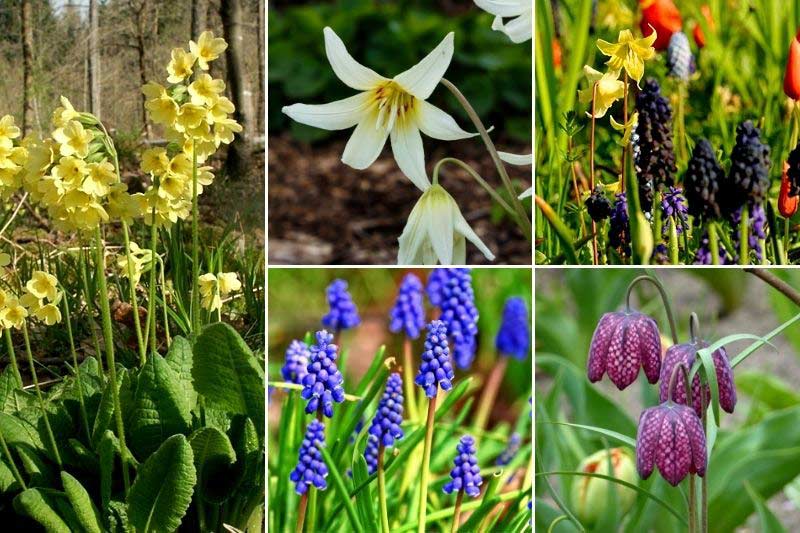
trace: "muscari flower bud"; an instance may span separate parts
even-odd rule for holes
[[[478,313],[474,303],[474,295],[470,270],[465,268],[449,268],[437,276],[434,287],[428,289],[429,294],[435,293],[435,297],[430,297],[433,304],[440,306],[441,312],[439,319],[445,324],[449,338],[453,344],[453,355],[456,366],[461,369],[468,369],[475,355]]]
[[[635,490],[613,482],[589,476],[583,476],[573,483],[571,496],[572,502],[572,508],[583,525],[590,526],[595,525],[611,505],[611,488],[616,489],[616,503],[618,511],[623,515],[629,511],[636,499],[637,494]],[[633,484],[637,484],[637,475],[632,454],[627,448],[614,448],[607,450],[603,449],[585,458],[578,467],[578,471],[583,472],[609,476]]]
[[[693,150],[684,178],[684,193],[688,202],[688,213],[697,218],[706,221],[715,219],[720,217],[721,212],[719,192],[720,184],[724,182],[725,176],[724,172],[718,161],[710,142],[703,138],[698,141]]]
[[[521,439],[520,435],[517,433],[513,433],[508,441],[507,446],[500,455],[496,458],[495,463],[498,466],[506,466],[511,462],[520,449]]]
[[[391,332],[396,333],[403,331],[409,339],[417,339],[424,326],[424,322],[425,314],[423,305],[422,284],[418,277],[412,273],[408,273],[402,280],[396,301],[390,312],[390,324],[389,328]]]
[[[346,281],[339,279],[332,282],[326,289],[327,298],[330,309],[328,314],[323,317],[322,322],[324,326],[337,331],[352,328],[360,324],[360,319],[357,308],[347,290],[348,286]]]
[[[587,363],[588,377],[591,382],[598,382],[606,372],[613,383],[621,390],[633,383],[638,376],[640,367],[644,368],[645,375],[650,383],[658,382],[661,365],[661,340],[657,324],[652,318],[636,311],[626,311],[605,313],[601,318],[594,333]]]
[[[340,403],[344,401],[343,377],[336,365],[338,347],[332,343],[333,335],[324,330],[316,332],[316,345],[311,346],[309,363],[302,383],[304,387],[300,394],[302,398],[308,400],[305,410],[306,413],[314,413],[321,409],[324,415],[330,419],[333,415],[333,403]]]
[[[736,143],[731,154],[731,165],[726,185],[720,189],[723,193],[723,206],[727,214],[731,215],[741,208],[745,203],[749,205],[762,204],[767,197],[770,185],[769,172],[770,161],[769,156],[770,148],[760,140],[760,130],[750,121],[745,121],[737,127]]]
[[[620,249],[623,255],[630,255],[630,230],[627,209],[626,193],[620,193],[616,195],[616,200],[610,217],[609,234],[608,232],[609,244],[612,248]]]
[[[471,435],[466,435],[461,438],[459,443],[456,448],[458,453],[454,460],[454,468],[450,471],[451,481],[444,485],[443,490],[445,493],[449,494],[463,490],[467,495],[474,498],[480,495],[480,486],[482,483],[482,479],[480,475],[480,469],[477,463],[475,441]]]
[[[667,56],[666,65],[668,69],[668,75],[677,78],[682,81],[688,81],[690,76],[695,72],[696,68],[694,57],[691,51],[687,36],[683,32],[678,31],[671,36],[667,50]]]
[[[502,354],[512,356],[519,360],[523,360],[527,355],[530,344],[530,336],[528,311],[524,300],[519,297],[511,297],[506,300],[503,312],[502,322],[495,341],[497,350]]]
[[[684,197],[681,190],[674,187],[670,187],[663,194],[661,202],[662,212],[662,234],[665,235],[669,232],[669,218],[673,216],[676,226],[676,230],[679,235],[683,230],[683,224],[688,222],[686,199]]]
[[[377,470],[379,446],[388,447],[394,446],[395,441],[403,438],[404,433],[401,428],[403,409],[402,379],[399,373],[393,373],[388,378],[383,396],[379,402],[377,410],[368,430],[369,434],[365,455],[370,475]]]
[[[327,488],[326,478],[328,474],[328,470],[321,453],[320,449],[325,446],[324,425],[314,418],[308,426],[300,448],[297,466],[290,474],[290,480],[294,482],[296,492],[301,495],[305,494],[311,485],[319,490],[323,490]]]
[[[307,373],[307,368],[310,351],[308,347],[304,342],[297,340],[293,340],[290,344],[285,353],[285,363],[281,370],[282,375],[284,380],[291,383],[302,385],[303,379]]]
[[[656,466],[667,482],[676,487],[689,473],[704,476],[707,462],[706,451],[706,440],[700,420],[692,408],[669,401],[658,406],[647,409],[641,414],[638,427],[636,446],[637,469],[642,479],[648,479]]]
[[[589,216],[596,222],[600,222],[610,217],[613,209],[611,202],[604,194],[600,187],[595,187],[595,188],[585,202]]]
[[[654,190],[673,185],[676,168],[671,127],[672,121],[672,113],[668,101],[660,93],[660,87],[654,79],[650,78],[645,83],[636,100],[636,108],[639,114],[636,130],[638,138],[638,156],[634,159],[640,186],[640,201],[643,211],[650,212],[652,208],[652,197]]]
[[[427,325],[428,330],[424,346],[424,350],[418,374],[415,379],[415,383],[424,389],[427,398],[435,398],[439,387],[444,391],[449,391],[452,387],[452,381],[454,373],[450,359],[450,354],[447,337],[447,329],[444,322],[436,320]]]
[[[709,346],[707,342],[700,340],[699,341],[673,345],[666,352],[661,369],[659,394],[661,403],[667,401],[670,397],[669,385],[671,376],[677,365],[682,364],[689,370],[694,366],[697,351]],[[737,399],[732,369],[729,363],[725,349],[721,348],[712,353],[718,385],[720,407],[729,413],[733,413]],[[699,372],[693,377],[691,390],[692,396],[692,406],[698,417],[702,417],[703,412],[710,402],[710,389],[708,385],[702,385]],[[672,400],[677,403],[687,405],[685,378],[682,372],[678,371],[672,394]]]

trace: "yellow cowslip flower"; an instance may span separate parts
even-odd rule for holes
[[[42,179],[38,181],[36,191],[41,203],[48,207],[57,205],[63,198],[67,191],[63,180],[54,175],[42,176]]]
[[[5,290],[1,289],[0,290],[0,308],[1,308],[5,307],[6,303],[9,299],[9,297]]]
[[[658,36],[654,28],[652,33],[647,37],[636,40],[630,30],[623,30],[619,32],[617,43],[610,43],[599,38],[596,45],[600,51],[610,58],[606,63],[611,70],[619,70],[624,68],[628,75],[638,83],[642,78],[644,71],[644,61],[651,59],[655,56],[655,50],[653,44]]]
[[[190,103],[186,103],[181,106],[175,122],[175,129],[182,132],[187,130],[199,127],[204,121],[207,111],[205,107]]]
[[[167,93],[164,87],[154,82],[148,82],[142,89],[142,91],[148,99],[145,104],[146,108],[154,122],[171,127],[174,123],[178,115],[179,109],[178,105]]]
[[[135,284],[139,282],[141,275],[150,269],[152,262],[152,251],[149,249],[143,249],[136,243],[131,240],[130,248],[131,263]],[[117,258],[117,266],[122,276],[129,277],[128,262],[128,254],[123,251]]]
[[[88,166],[88,174],[85,178],[81,186],[81,190],[86,193],[98,197],[102,197],[108,194],[111,185],[117,181],[117,176],[113,165],[106,161],[99,163],[90,163]]]
[[[28,315],[28,312],[26,308],[22,306],[17,298],[10,298],[5,302],[5,306],[0,311],[0,324],[6,328],[10,328],[21,329]]]
[[[33,316],[48,326],[51,326],[60,322],[62,317],[59,307],[56,303],[48,303],[33,311]]]
[[[60,97],[61,107],[57,107],[54,111],[51,120],[55,128],[62,128],[68,124],[69,122],[78,118],[79,114],[74,108],[68,99],[62,95]]]
[[[0,137],[10,139],[16,138],[20,136],[20,130],[15,124],[14,117],[10,115],[4,115],[0,120]]]
[[[34,312],[40,308],[44,305],[44,301],[31,293],[27,289],[19,299],[19,303],[28,310],[29,314],[30,313]]]
[[[216,120],[213,127],[214,137],[214,142],[217,147],[221,144],[229,144],[233,141],[235,133],[239,133],[243,130],[242,126],[234,120],[225,118],[227,119]]]
[[[220,96],[225,89],[225,84],[223,80],[212,78],[208,73],[202,73],[188,86],[188,91],[191,97],[192,104],[212,106]]]
[[[225,50],[228,46],[224,39],[220,38],[215,38],[212,32],[208,31],[201,32],[198,42],[190,41],[189,45],[191,53],[197,58],[198,66],[203,70],[208,70],[209,66],[208,63],[218,58]]]
[[[184,195],[187,191],[187,185],[191,185],[191,181],[190,177],[183,174],[169,172],[162,176],[159,189],[158,190],[158,194],[164,196],[169,199],[176,199]]]
[[[635,129],[638,122],[638,112],[634,112],[630,117],[627,123],[618,123],[612,116],[610,119],[610,123],[615,130],[623,132],[622,139],[618,143],[623,147],[629,144],[633,130]]]
[[[88,156],[90,142],[93,140],[93,134],[85,129],[81,123],[75,120],[71,120],[62,128],[56,129],[52,134],[54,140],[59,143],[59,151],[62,156],[70,156],[74,155],[80,158],[84,158]]]
[[[599,118],[603,117],[614,102],[624,96],[624,83],[618,79],[620,72],[619,70],[602,73],[585,64],[584,71],[590,86],[586,89],[579,91],[579,98],[580,102],[587,104],[591,103],[594,95],[595,100],[594,107],[594,118]],[[590,108],[587,115],[592,116],[591,107]],[[597,86],[595,90],[595,83]]]
[[[180,83],[191,76],[193,72],[193,66],[196,59],[193,53],[187,52],[181,48],[174,48],[171,52],[171,60],[166,68],[169,74],[168,81],[174,84]]]
[[[37,298],[52,301],[56,299],[58,283],[57,278],[53,275],[43,271],[34,271],[32,277],[26,284],[26,290]]]
[[[193,164],[190,155],[183,153],[178,153],[170,160],[167,169],[167,173],[180,174],[186,176],[191,176]]]
[[[222,120],[228,118],[228,115],[235,111],[235,106],[226,96],[220,96],[209,106],[206,120],[210,123],[213,123],[218,120]]]
[[[69,156],[61,158],[57,165],[53,167],[52,172],[53,177],[62,181],[67,187],[76,188],[81,185],[85,177],[89,174],[89,169],[84,160]]]
[[[210,312],[220,309],[222,304],[219,292],[219,284],[216,276],[211,273],[201,275],[198,279],[199,283],[199,289],[201,296],[201,305]]]
[[[218,284],[220,293],[224,296],[226,296],[232,292],[235,292],[240,290],[242,286],[237,273],[233,272],[229,272],[227,273],[219,273],[217,277]]]
[[[198,167],[198,176],[197,183],[198,195],[203,193],[203,187],[211,185],[213,183],[214,175],[212,171],[213,167],[208,166]]]
[[[119,220],[129,225],[133,224],[133,219],[140,217],[145,213],[147,203],[142,193],[137,193],[132,195],[127,192],[127,185],[119,182],[111,186],[108,195],[106,195],[108,215],[115,220]]]
[[[152,173],[156,175],[160,175],[166,171],[170,161],[164,148],[156,147],[158,148],[149,148],[142,153],[140,169],[144,172]]]
[[[0,137],[0,169],[16,170],[18,166],[14,161],[14,147],[10,138]]]

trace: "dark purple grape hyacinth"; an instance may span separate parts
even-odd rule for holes
[[[588,214],[593,221],[598,223],[610,217],[612,213],[613,207],[611,202],[602,191],[601,187],[597,186],[586,199],[585,204]]]
[[[398,295],[394,305],[390,312],[390,324],[389,328],[392,333],[404,332],[408,339],[417,339],[425,324],[425,315],[423,303],[423,286],[418,277],[412,273],[407,273],[401,283]]]
[[[611,214],[608,238],[609,238],[609,245],[613,248],[621,250],[623,255],[630,255],[631,251],[630,246],[630,232],[627,208],[627,203],[625,193],[617,193],[613,210]]]
[[[369,435],[365,455],[370,475],[377,470],[377,457],[379,446],[388,447],[394,446],[395,441],[403,438],[404,433],[401,427],[403,416],[403,406],[402,379],[399,373],[392,373],[387,380],[385,391],[380,401],[375,415],[368,430]]]
[[[664,479],[673,486],[677,486],[688,474],[705,475],[707,462],[706,451],[706,439],[701,422],[692,408],[669,401],[643,411],[639,420],[636,445],[637,470],[643,479],[648,479],[656,466]]]
[[[478,313],[474,303],[474,295],[470,270],[465,268],[434,269],[434,272],[440,272],[428,285],[429,300],[441,309],[440,319],[446,325],[449,338],[452,342],[453,356],[456,366],[461,369],[469,369],[474,358],[477,344],[476,342]]]
[[[521,436],[517,433],[513,433],[509,439],[507,446],[494,462],[498,466],[505,466],[509,464],[520,449],[521,441]]]
[[[524,299],[517,297],[511,297],[506,300],[503,311],[501,326],[496,337],[495,345],[498,351],[502,354],[508,355],[520,360],[524,360],[528,353],[530,342],[530,335],[528,310]]]
[[[678,364],[684,364],[689,371],[694,365],[697,351],[709,346],[706,341],[700,341],[674,345],[668,349],[664,358],[661,369],[659,393],[661,402],[665,402],[669,397],[669,386],[672,374]],[[725,349],[721,348],[712,353],[718,385],[720,407],[728,413],[733,413],[737,399],[733,373]],[[702,417],[703,412],[710,402],[710,389],[708,385],[701,385],[700,373],[696,373],[692,381],[692,406],[698,417]],[[678,371],[672,395],[672,400],[677,403],[687,405],[685,379],[682,371]]]
[[[360,319],[357,308],[348,291],[348,285],[346,281],[340,279],[336,279],[326,288],[327,300],[330,308],[329,313],[322,318],[322,325],[335,331],[339,331],[355,327],[360,324]]]
[[[303,379],[307,373],[307,367],[310,354],[309,348],[303,341],[293,340],[290,344],[285,353],[285,362],[281,370],[282,376],[285,381],[299,385],[303,385]]]
[[[428,398],[435,398],[439,387],[444,391],[449,391],[452,387],[452,382],[454,374],[450,358],[450,353],[448,345],[447,330],[445,323],[436,319],[429,324],[420,367],[414,383],[423,388]]]
[[[766,213],[762,204],[755,204],[749,211],[749,217],[748,224],[749,228],[748,235],[748,246],[750,250],[754,252],[758,263],[761,263],[763,251],[761,244],[762,240],[766,239],[766,228],[767,224]],[[735,250],[739,251],[740,233],[737,228],[741,220],[742,208],[733,214],[732,223],[736,229],[733,233],[733,246]]]
[[[709,265],[713,264],[712,260],[712,256],[710,248],[710,241],[707,230],[703,235],[695,255],[695,264],[704,265]],[[728,264],[728,257],[721,243],[718,243],[719,261],[720,265]]]
[[[474,498],[480,495],[480,486],[482,483],[482,478],[480,474],[480,469],[477,463],[475,442],[472,436],[466,435],[461,438],[459,443],[456,448],[457,454],[454,460],[454,468],[450,471],[451,481],[444,485],[443,490],[445,493],[449,494],[463,490],[467,495]]]
[[[707,139],[703,138],[696,143],[683,178],[684,186],[684,194],[687,200],[689,214],[702,221],[708,221],[720,218],[723,211],[720,205],[720,185],[725,182],[725,173],[718,161],[712,146]]]
[[[721,188],[723,195],[723,206],[727,215],[732,215],[746,204],[750,206],[761,204],[767,199],[770,185],[769,172],[770,160],[769,156],[770,152],[769,146],[761,142],[759,129],[750,121],[745,121],[736,128],[736,143],[731,153],[731,165],[725,186]]]
[[[681,234],[683,230],[683,226],[688,222],[688,217],[687,202],[683,195],[681,190],[675,187],[670,187],[663,193],[661,202],[662,214],[662,235],[667,235],[669,231],[669,217],[673,217],[675,221],[677,234]]]
[[[666,65],[668,69],[668,75],[683,81],[688,81],[690,77],[696,70],[695,60],[691,50],[688,38],[683,32],[679,31],[672,34],[667,50],[667,54]]]
[[[338,347],[333,343],[333,335],[324,330],[316,332],[316,344],[311,346],[309,363],[307,367],[307,374],[303,379],[303,389],[300,394],[302,398],[308,400],[305,410],[306,413],[314,413],[321,410],[324,415],[330,419],[333,415],[333,403],[340,403],[344,401],[343,377],[336,365],[336,361],[338,354]]]
[[[324,424],[314,418],[308,426],[300,448],[298,462],[295,468],[290,474],[290,480],[295,483],[295,490],[297,494],[302,495],[306,493],[311,486],[324,491],[327,487],[326,478],[328,474],[328,470],[321,453],[320,449],[325,446]]]
[[[672,113],[668,100],[661,95],[659,83],[650,77],[644,84],[636,100],[636,108],[639,114],[636,129],[638,150],[635,159],[635,166],[640,189],[639,196],[643,212],[651,212],[654,192],[673,185],[676,168],[671,127],[672,121]]]
[[[648,380],[652,385],[658,381],[661,367],[661,340],[657,324],[652,318],[636,311],[608,312],[601,317],[594,333],[590,348],[587,365],[588,369],[588,379],[592,382],[598,382],[606,372],[610,379],[621,391],[635,381],[642,367]]]

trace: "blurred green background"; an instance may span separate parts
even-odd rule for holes
[[[281,112],[282,107],[294,103],[321,104],[351,96],[355,92],[335,77],[325,55],[323,28],[329,25],[341,37],[353,57],[382,75],[392,77],[414,65],[426,55],[451,31],[455,32],[455,55],[445,76],[459,87],[487,125],[493,125],[499,135],[523,143],[531,142],[532,84],[532,56],[529,44],[514,45],[503,33],[491,30],[493,16],[479,9],[471,1],[433,0],[380,1],[374,0],[342,0],[326,2],[284,1],[271,2],[268,16],[269,74],[269,135],[289,130],[297,140],[312,142],[338,135],[349,136],[349,132],[337,133],[310,127],[292,121]],[[463,127],[468,124],[466,114],[446,90],[438,89],[431,98],[431,102],[454,115]]]

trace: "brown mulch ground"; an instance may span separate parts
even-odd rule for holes
[[[420,193],[398,168],[387,145],[381,157],[365,171],[352,169],[339,161],[347,139],[312,146],[298,142],[286,134],[268,139],[269,219],[269,263],[274,264],[393,264],[397,261],[398,238]],[[483,241],[497,255],[496,264],[531,264],[531,246],[508,217],[496,224],[491,219],[492,199],[463,170],[447,165],[440,176],[441,183],[457,201],[464,216]],[[480,143],[467,142],[435,144],[426,138],[425,144],[429,175],[436,160],[449,156],[464,160],[474,168],[492,185],[499,186],[500,182],[490,158]],[[509,167],[512,179],[519,179],[527,188],[530,184],[530,167]],[[489,263],[474,246],[467,243],[467,261],[470,265]],[[501,143],[502,150],[518,153],[530,153],[530,146],[511,146]]]

